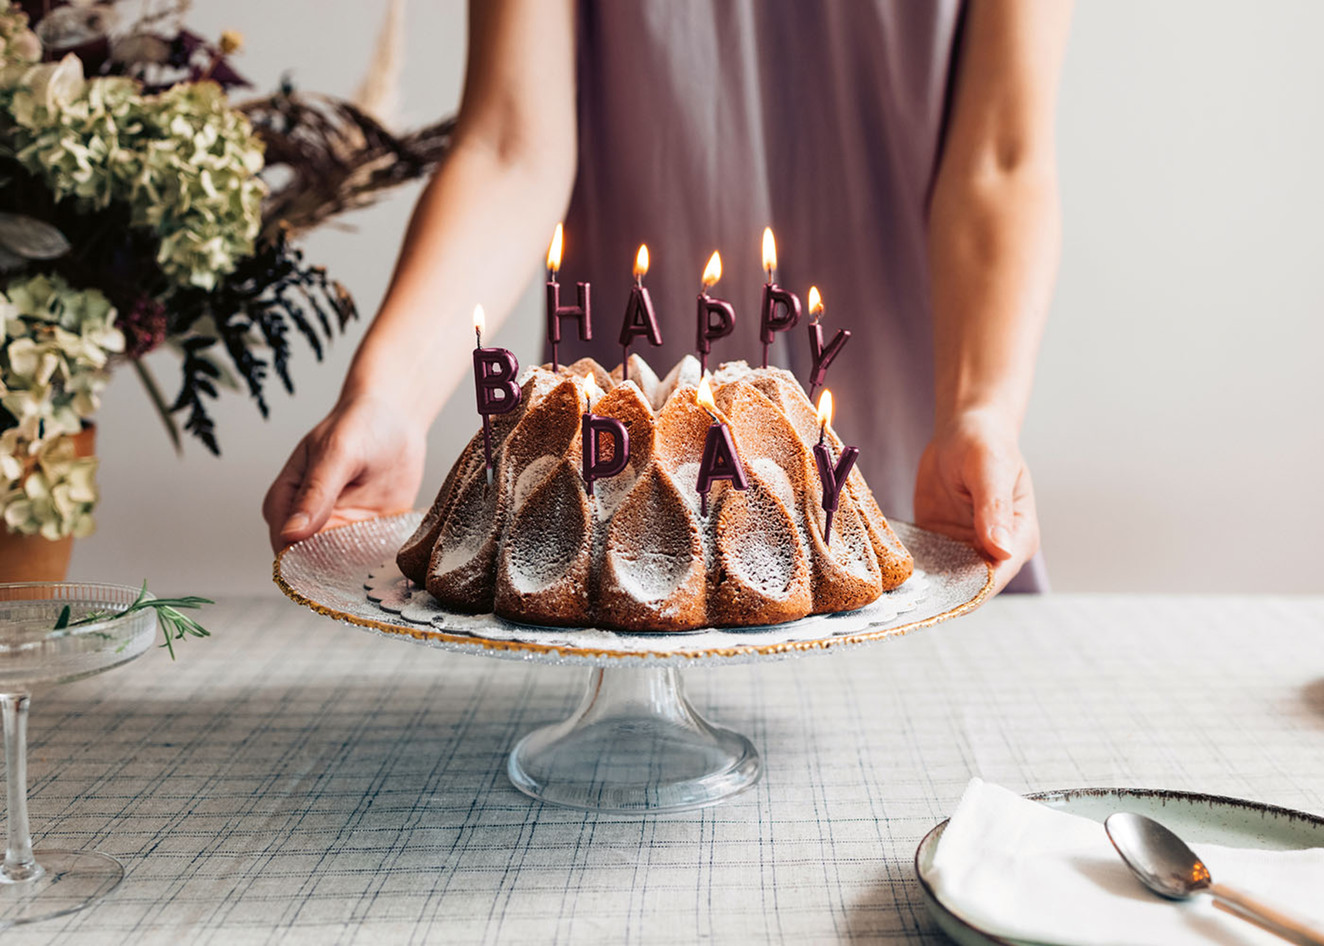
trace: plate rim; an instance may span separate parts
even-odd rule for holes
[[[1112,787],[1081,787],[1077,788],[1046,790],[1024,793],[1021,797],[1038,802],[1068,801],[1076,797],[1160,798],[1196,804],[1214,804],[1283,817],[1291,821],[1303,821],[1324,831],[1324,817],[1300,810],[1229,796],[1167,789]],[[951,819],[947,817],[926,832],[917,845],[912,861],[915,876],[923,894],[926,906],[933,920],[941,927],[934,905],[945,913],[944,919],[957,925],[964,931],[981,937],[997,946],[1027,946],[1026,941],[1008,939],[975,926],[941,902],[921,866],[921,857],[927,847],[937,843]]]
[[[652,651],[645,653],[615,650],[602,646],[575,647],[451,634],[433,627],[399,625],[346,613],[313,600],[291,586],[283,575],[282,564],[288,553],[321,536],[348,529],[363,528],[366,524],[424,514],[426,510],[410,510],[389,515],[366,518],[325,530],[279,550],[272,565],[273,580],[283,593],[294,602],[326,617],[393,636],[429,643],[442,643],[475,653],[498,652],[579,658],[637,661],[694,661],[710,659],[784,655],[807,652],[825,652],[840,647],[883,640],[949,620],[975,610],[991,597],[995,576],[994,566],[985,560],[985,581],[976,594],[966,601],[939,614],[920,620],[870,631],[862,631],[809,641],[795,641],[693,650]],[[894,520],[910,528],[930,532],[903,520]],[[960,541],[936,533],[930,533],[952,542]]]

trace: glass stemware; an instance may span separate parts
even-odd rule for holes
[[[114,889],[123,877],[123,866],[111,856],[94,852],[33,849],[28,820],[26,789],[26,722],[33,687],[69,682],[119,666],[140,655],[155,640],[157,616],[151,607],[120,615],[139,596],[139,589],[121,585],[83,582],[0,583],[0,709],[3,713],[7,799],[7,834],[4,860],[0,867],[0,928],[66,914],[86,907]],[[70,609],[67,623],[105,612],[105,620],[55,629],[66,606]]]

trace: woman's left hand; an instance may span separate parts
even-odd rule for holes
[[[1040,536],[1031,476],[1018,447],[1015,426],[991,411],[972,410],[959,415],[935,435],[921,456],[914,500],[916,525],[967,542],[983,554],[995,567],[995,593],[1002,590],[1039,548]]]

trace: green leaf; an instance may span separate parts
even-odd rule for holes
[[[71,614],[71,606],[66,604],[60,614],[55,625],[54,630],[61,630],[68,627]]]

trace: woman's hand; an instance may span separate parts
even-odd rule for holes
[[[921,456],[914,500],[916,525],[970,543],[996,567],[994,593],[1001,591],[1038,549],[1040,537],[1031,476],[1017,445],[1015,425],[990,411],[970,411],[959,415],[935,435]]]
[[[412,508],[423,474],[426,426],[384,400],[362,395],[337,404],[333,411],[300,441],[266,495],[263,510],[274,552],[326,528]]]

